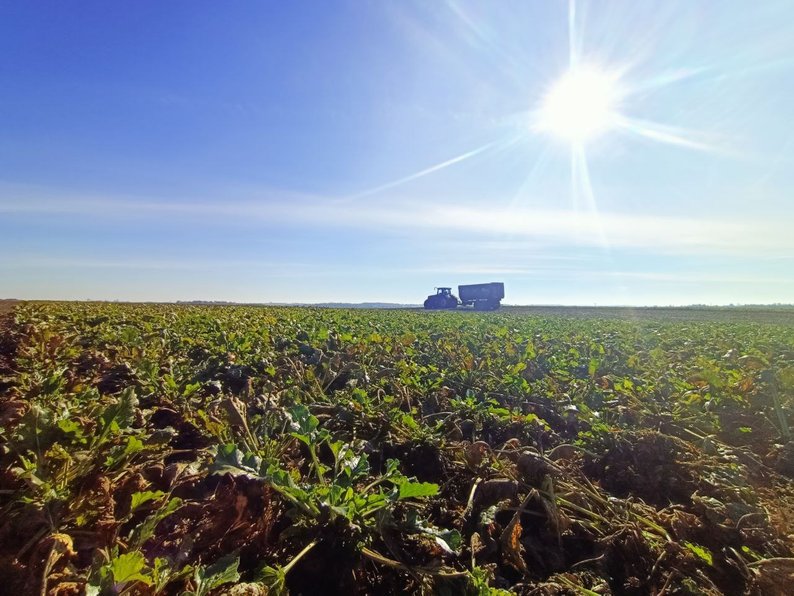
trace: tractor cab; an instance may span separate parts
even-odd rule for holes
[[[457,307],[459,303],[458,298],[451,293],[452,287],[436,287],[436,294],[428,296],[424,303],[424,309],[452,309]]]

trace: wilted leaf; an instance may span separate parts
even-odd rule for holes
[[[522,533],[522,527],[520,523],[520,516],[515,515],[511,521],[502,533],[500,540],[502,549],[502,553],[506,563],[510,565],[520,572],[527,572],[527,567],[522,555],[522,547],[520,542],[520,538]]]

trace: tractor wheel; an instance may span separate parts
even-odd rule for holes
[[[443,308],[444,304],[439,301],[437,296],[434,295],[429,297],[425,300],[424,305],[425,309],[435,310]]]

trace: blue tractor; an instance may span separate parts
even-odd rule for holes
[[[457,297],[451,293],[451,287],[438,287],[435,294],[428,296],[424,303],[424,309],[452,309],[457,308],[459,301]]]

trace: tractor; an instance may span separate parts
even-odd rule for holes
[[[424,309],[452,309],[457,308],[459,302],[457,297],[451,293],[452,287],[438,287],[435,294],[428,296],[424,303]]]

